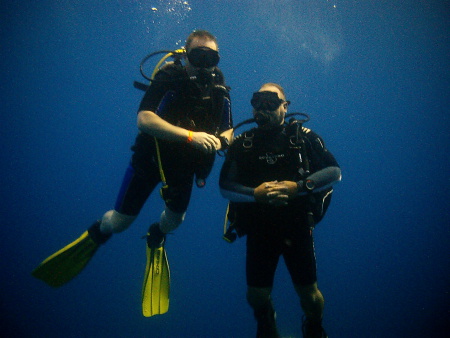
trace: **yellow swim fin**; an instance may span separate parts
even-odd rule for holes
[[[160,231],[158,222],[150,226],[147,236],[147,245],[146,252],[147,260],[143,286],[142,295],[142,309],[144,317],[149,317],[154,315],[163,314],[167,312],[169,308],[170,276],[169,266],[167,256],[164,247],[165,239],[165,235]]]
[[[37,268],[33,270],[32,275],[37,278],[42,280],[50,286],[55,287],[59,287],[67,283],[80,273],[94,255],[100,245],[107,241],[111,236],[111,234],[107,235],[101,234],[99,227],[101,222],[96,222],[77,239],[52,255],[45,259]]]

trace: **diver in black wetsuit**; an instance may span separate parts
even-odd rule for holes
[[[158,220],[150,228],[147,243],[151,250],[160,249],[164,243],[166,234],[176,229],[184,219],[189,202],[194,180],[199,188],[203,186],[213,164],[216,151],[226,149],[232,136],[232,123],[230,97],[222,72],[217,66],[220,60],[217,40],[210,32],[198,30],[191,33],[187,38],[185,48],[180,50],[178,59],[159,68],[154,76],[140,104],[137,121],[139,132],[133,147],[133,156],[124,177],[114,208],[108,211],[76,240],[46,259],[33,271],[33,275],[54,287],[62,286],[80,273],[96,252],[99,246],[107,241],[113,234],[126,230],[136,218],[148,197],[161,181],[164,185],[161,191],[165,202],[165,209]],[[162,310],[147,309],[157,303],[147,304],[149,297],[144,297],[144,315],[149,316],[167,311],[169,299],[166,299]],[[168,298],[168,278],[164,278],[161,282],[164,286],[148,287],[151,292],[155,291],[156,297],[163,287]],[[146,273],[159,272],[150,262]],[[158,259],[161,252],[156,255],[148,255],[148,259]],[[155,280],[146,277],[145,281],[154,282]],[[154,265],[161,264],[159,259]]]
[[[246,270],[248,290],[247,299],[254,312],[258,324],[257,337],[278,337],[271,295],[274,277],[279,258],[283,256],[301,303],[305,316],[302,328],[304,337],[326,337],[322,324],[324,299],[317,286],[316,265],[313,240],[313,228],[322,218],[330,201],[333,184],[341,180],[341,171],[333,155],[326,149],[323,141],[317,134],[293,121],[289,124],[284,120],[289,102],[286,98],[282,87],[273,83],[267,83],[262,86],[259,91],[253,94],[252,102],[254,119],[259,126],[239,135],[233,142],[228,151],[220,176],[220,186],[222,195],[231,201],[228,216],[238,232],[247,234],[247,247]]]
[[[165,66],[158,72],[146,93],[139,108],[138,125],[140,132],[132,149],[134,153],[128,173],[124,179],[122,193],[118,197],[115,208],[103,217],[101,227],[102,232],[117,232],[127,227],[138,214],[148,196],[161,181],[159,169],[163,168],[166,186],[162,192],[166,205],[159,222],[160,231],[165,234],[175,230],[183,220],[189,203],[194,179],[198,187],[203,187],[213,164],[216,151],[226,147],[232,134],[232,121],[229,95],[222,73],[218,67],[218,46],[215,37],[205,31],[196,31],[189,36],[186,43],[186,66],[174,63]],[[161,167],[158,164],[155,137],[159,146]],[[116,222],[125,217],[128,221]]]

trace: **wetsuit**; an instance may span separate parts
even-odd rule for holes
[[[189,78],[184,67],[176,64],[169,64],[159,71],[142,99],[139,110],[146,110],[155,112],[162,118],[174,125],[194,131],[202,131],[219,136],[222,132],[232,128],[231,110],[229,94],[221,71],[216,67],[213,72],[212,82],[204,86]],[[158,140],[161,157],[161,161],[167,185],[163,195],[166,204],[172,211],[181,213],[186,211],[189,203],[194,177],[206,179],[213,165],[215,154],[206,154],[186,143]],[[133,154],[130,165],[127,169],[115,206],[115,210],[125,215],[137,215],[152,191],[161,180],[154,137],[145,133],[140,132],[136,138],[135,143],[132,148]]]
[[[303,128],[303,136],[304,144],[300,145],[294,142],[294,138],[286,124],[275,130],[266,131],[256,128],[242,134],[233,141],[221,171],[220,184],[222,195],[231,201],[229,217],[240,231],[247,233],[247,257],[246,266],[248,287],[272,287],[275,272],[280,255],[283,255],[287,267],[294,283],[300,285],[309,285],[316,281],[316,265],[312,232],[313,225],[308,218],[308,212],[314,213],[314,223],[320,222],[330,201],[332,189],[331,185],[340,179],[340,169],[334,157],[325,147],[323,140],[316,134],[307,128]],[[301,186],[306,177],[313,177],[318,182],[317,187],[312,193],[300,192],[296,198],[290,200],[287,206],[274,206],[254,202],[254,189],[262,183],[272,181],[295,181]],[[309,173],[303,172],[305,158],[307,158]]]

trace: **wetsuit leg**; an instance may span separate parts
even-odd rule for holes
[[[295,285],[313,285],[317,280],[316,260],[314,248],[314,244],[312,230],[304,224],[292,224],[292,227],[287,231],[286,235],[285,244],[283,250],[283,256],[288,270]]]
[[[247,283],[248,287],[265,288],[272,288],[275,273],[281,252],[280,240],[275,232],[269,228],[276,228],[276,224],[271,224],[255,218],[254,221],[257,224],[248,226],[252,230],[248,232],[247,237],[246,271]]]
[[[250,231],[247,235],[247,248],[246,263],[247,283],[248,287],[247,292],[247,301],[254,311],[254,315],[257,322],[257,337],[279,337],[276,325],[276,317],[270,295],[271,293],[275,273],[281,252],[281,248],[279,238],[273,230],[276,229],[275,223],[265,220],[254,218],[253,220],[254,224],[249,226]]]
[[[166,182],[166,186],[163,190],[163,197],[166,205],[172,212],[182,214],[187,210],[190,200],[194,178],[194,171],[193,164],[190,162],[180,158],[172,158],[164,154],[163,159],[163,165]]]
[[[147,166],[147,168],[139,168],[133,163],[127,168],[115,205],[114,210],[122,214],[135,216],[138,215],[147,199],[156,186],[160,181],[159,172],[157,166]]]
[[[100,227],[101,233],[117,233],[123,231],[129,227],[138,215],[145,202],[160,180],[158,170],[151,166],[147,166],[146,170],[136,169],[135,164],[130,164],[126,170],[119,193],[117,197],[114,210],[109,210],[103,215]]]

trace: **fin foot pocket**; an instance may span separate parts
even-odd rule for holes
[[[166,235],[160,230],[159,223],[153,223],[149,228],[147,235],[147,246],[150,248],[159,248],[163,246],[164,246]]]

